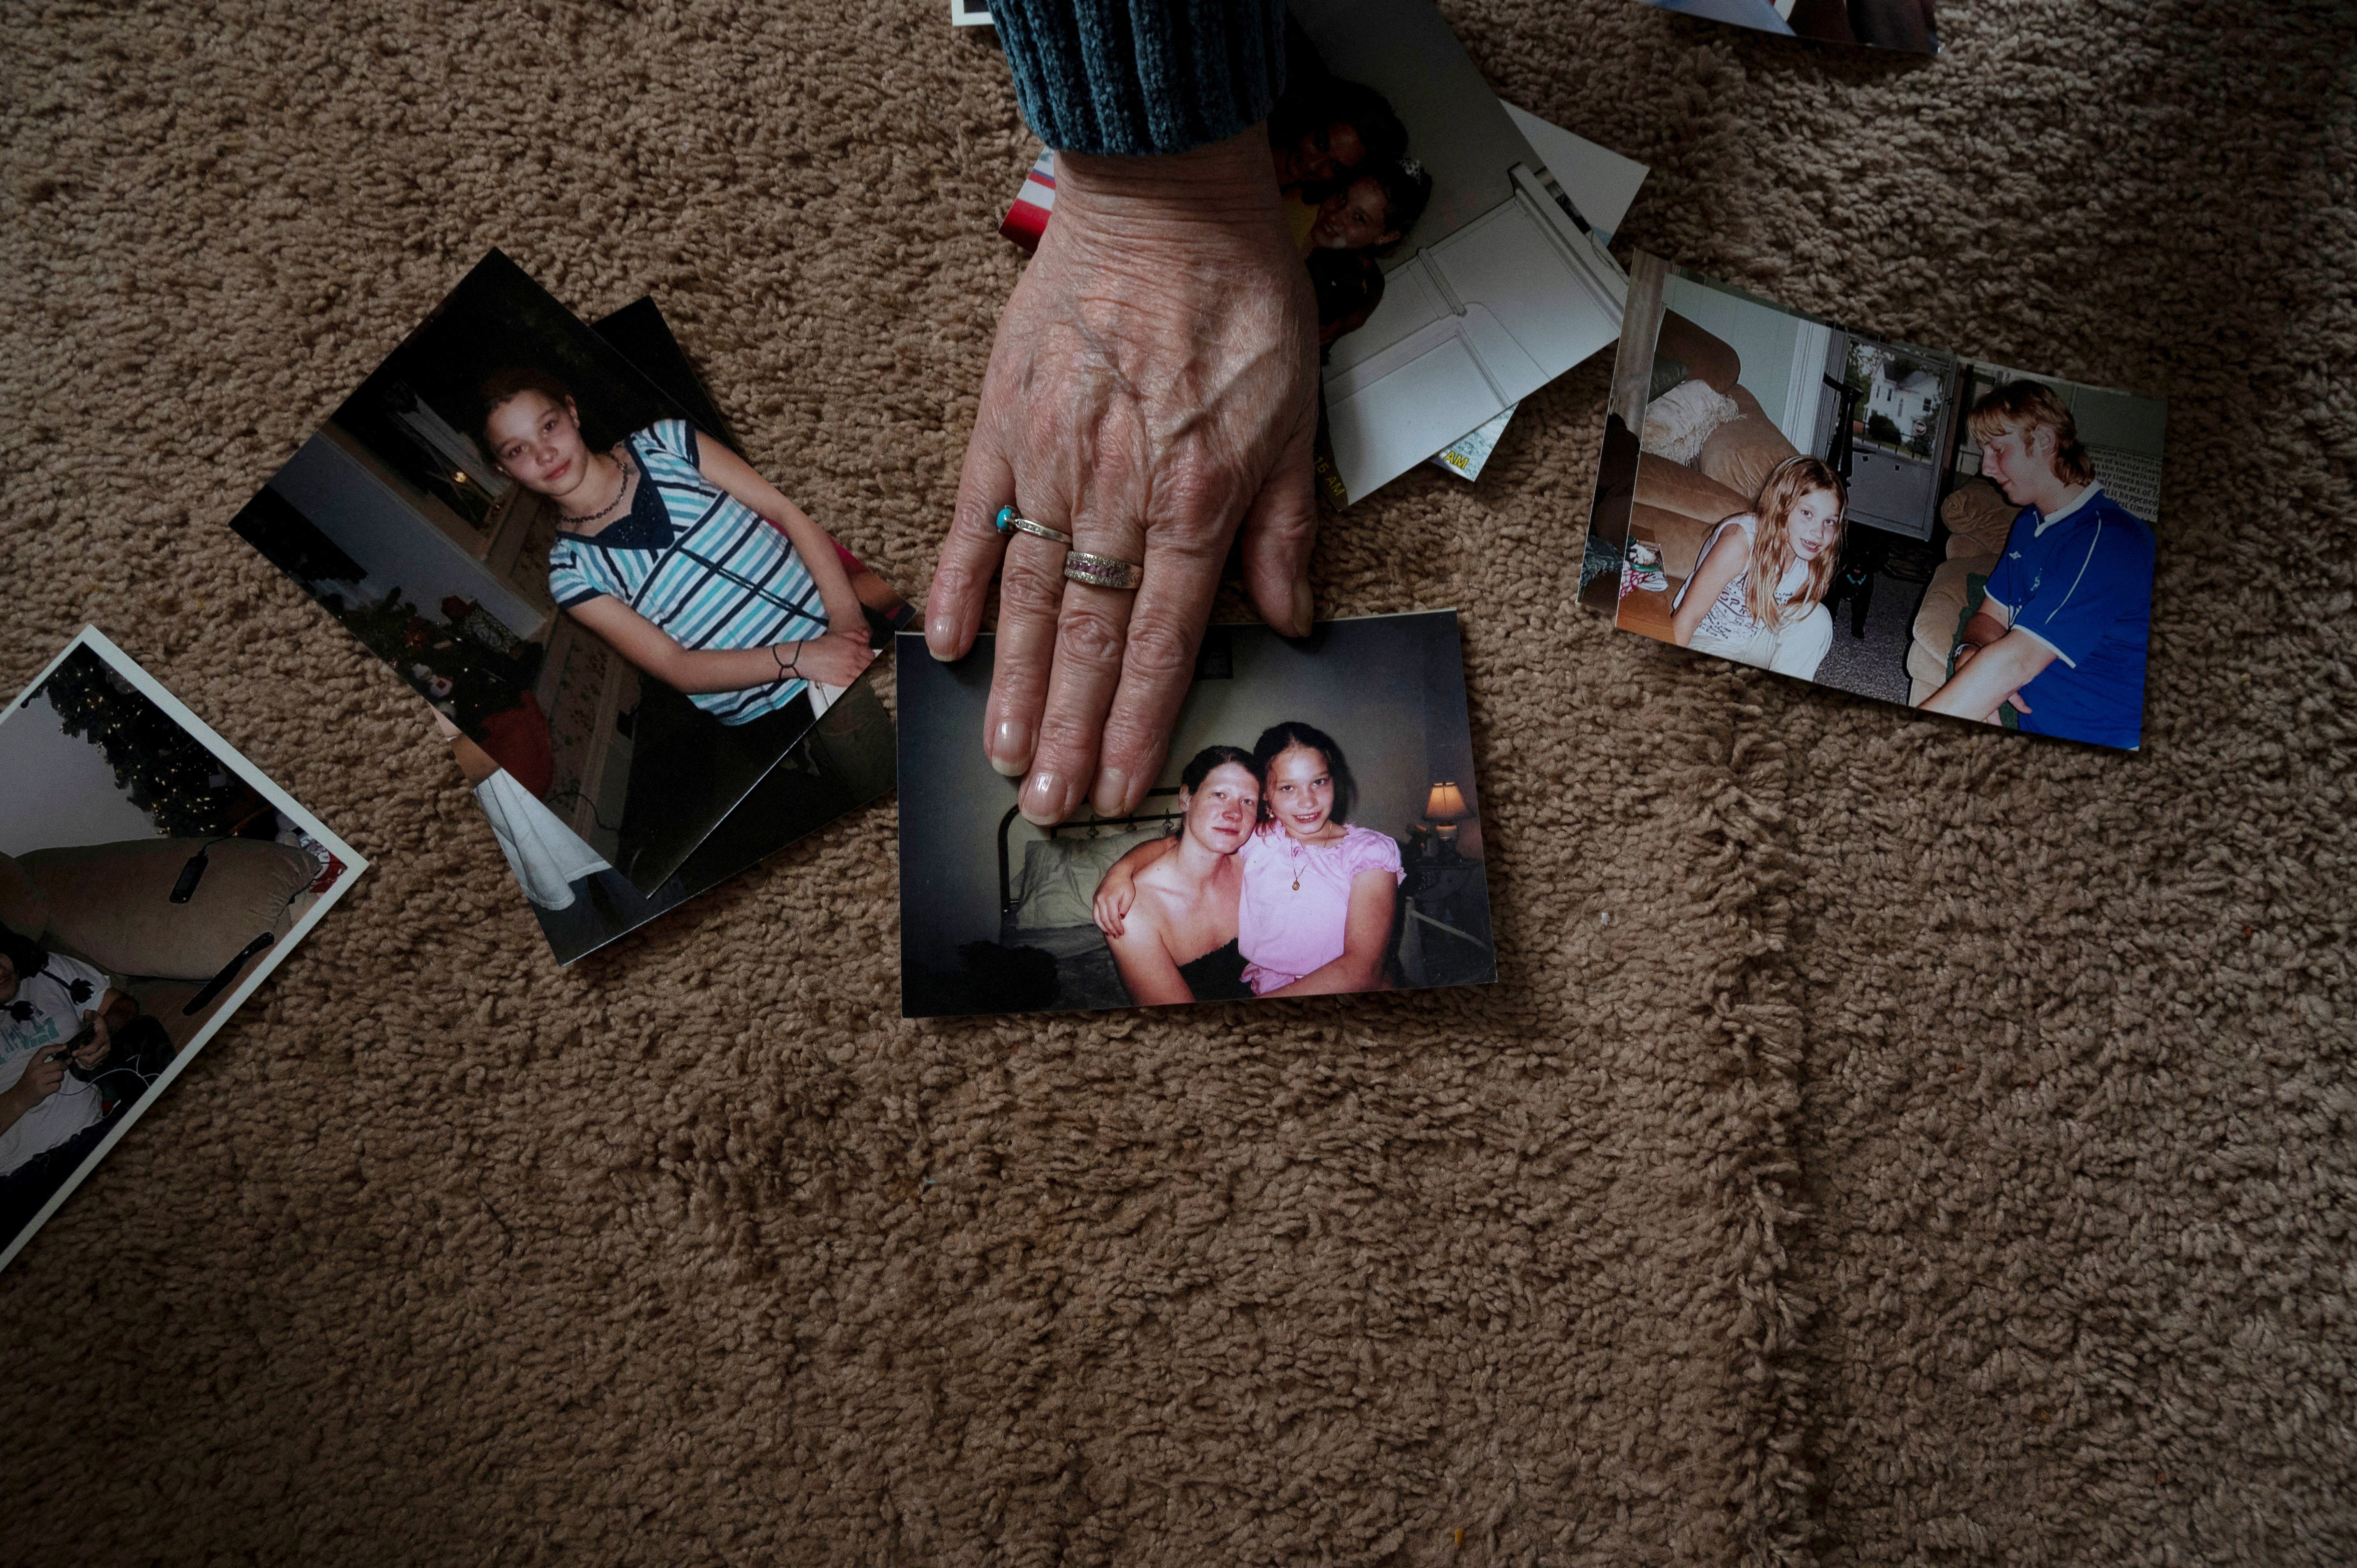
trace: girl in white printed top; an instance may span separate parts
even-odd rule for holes
[[[1846,505],[1846,489],[1839,476],[1818,458],[1798,455],[1777,465],[1764,482],[1751,511],[1722,521],[1706,542],[1695,571],[1673,604],[1672,636],[1678,644],[1788,675],[1812,680],[1832,642],[1833,620],[1823,602],[1838,565]]]
[[[484,444],[503,473],[554,501],[560,519],[550,557],[551,590],[561,607],[642,671],[674,688],[724,725],[744,725],[783,707],[813,682],[848,686],[873,660],[867,621],[831,538],[731,450],[679,420],[664,420],[627,436],[608,452],[589,452],[582,437],[577,406],[563,382],[538,370],[518,368],[492,376],[482,387]]]

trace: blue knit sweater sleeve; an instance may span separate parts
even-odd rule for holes
[[[1283,84],[1284,0],[993,0],[992,12],[1025,119],[1049,147],[1071,152],[1132,156],[1176,153],[1220,141],[1265,119]]]

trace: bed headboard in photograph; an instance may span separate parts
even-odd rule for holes
[[[1169,798],[1160,810],[1144,808],[1136,814],[1117,818],[1094,818],[1033,831],[1039,835],[1023,843],[1020,871],[1014,870],[1010,835],[1022,820],[1018,808],[1009,808],[999,824],[997,838],[1001,928],[1036,931],[1091,925],[1091,905],[1098,883],[1113,863],[1137,844],[1163,835],[1180,817],[1177,787],[1150,789],[1147,799]]]

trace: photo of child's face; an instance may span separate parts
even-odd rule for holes
[[[1297,836],[1308,837],[1320,831],[1332,809],[1334,794],[1330,766],[1318,750],[1295,746],[1278,754],[1269,765],[1269,791],[1272,812],[1282,826]]]
[[[1390,204],[1381,183],[1370,176],[1354,181],[1347,188],[1325,199],[1310,238],[1313,247],[1338,249],[1364,249],[1389,243],[1399,236],[1388,227]]]
[[[0,1002],[14,1001],[20,981],[12,960],[5,953],[0,953]]]
[[[1795,502],[1789,514],[1787,526],[1794,553],[1803,561],[1813,561],[1832,543],[1837,532],[1840,507],[1837,498],[1829,490],[1814,490]]]
[[[1184,802],[1188,832],[1207,848],[1224,855],[1239,848],[1257,824],[1259,811],[1259,787],[1249,769],[1233,763],[1224,763],[1210,771],[1201,784]]]
[[[526,390],[499,405],[487,419],[485,432],[494,459],[504,471],[531,490],[560,499],[582,483],[587,472],[587,451],[581,437],[576,409],[570,400],[560,405],[540,392]]]
[[[1279,184],[1322,183],[1337,177],[1342,171],[1356,167],[1365,160],[1365,146],[1355,126],[1347,121],[1338,121],[1305,134],[1283,159],[1279,173]]]

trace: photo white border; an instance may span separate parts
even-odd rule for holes
[[[343,863],[346,871],[270,950],[173,1058],[165,1070],[0,1253],[0,1271],[4,1271],[196,1056],[365,872],[369,862],[221,737],[93,626],[86,626],[14,696],[5,717],[12,718],[76,649],[88,648],[215,755],[216,758]]]

